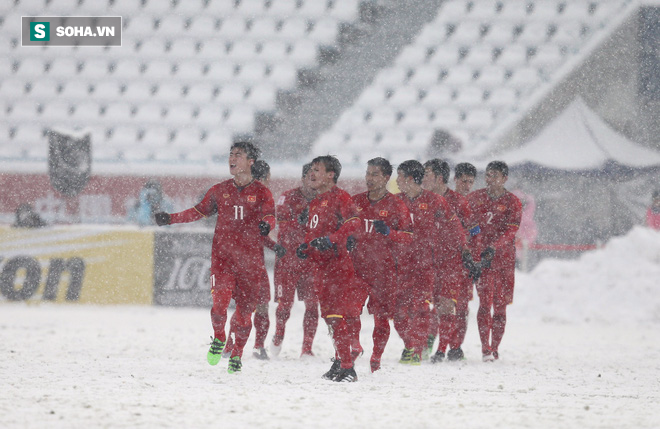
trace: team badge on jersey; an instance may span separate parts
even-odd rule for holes
[[[387,217],[388,215],[388,211],[384,210],[380,210],[379,212],[379,216],[382,217]]]
[[[256,196],[251,195],[247,196],[247,198],[248,203],[249,202],[253,202],[252,203],[256,202]]]
[[[419,206],[420,209],[423,210],[427,210],[428,208],[428,204],[426,203],[421,203]]]
[[[498,205],[497,208],[500,212],[505,212],[507,208],[505,205]]]

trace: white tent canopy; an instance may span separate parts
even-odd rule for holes
[[[615,162],[620,165],[632,168],[660,166],[660,153],[640,146],[632,142],[612,129],[578,97],[558,116],[552,121],[533,139],[519,148],[495,156],[494,158],[505,161],[511,166],[526,164],[535,164],[547,168],[563,170],[596,170],[604,168],[608,162]]]

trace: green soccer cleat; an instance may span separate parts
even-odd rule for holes
[[[399,362],[401,364],[409,364],[411,363],[413,351],[415,349],[409,348],[405,348],[402,353],[401,358]]]
[[[233,374],[241,372],[242,365],[240,356],[235,356],[229,359],[228,372],[229,374]]]
[[[410,365],[417,366],[421,365],[422,358],[420,353],[418,352],[414,352],[414,349],[410,360]]]
[[[207,360],[209,364],[213,366],[218,364],[222,357],[222,353],[225,347],[225,343],[216,338],[213,338],[209,350],[207,354]]]

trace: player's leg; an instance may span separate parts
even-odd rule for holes
[[[374,347],[370,362],[372,373],[380,368],[380,362],[390,335],[390,325],[388,317],[378,313],[374,313],[374,330],[372,335]]]
[[[455,327],[450,344],[450,351],[447,353],[452,355],[451,360],[460,360],[464,358],[464,354],[461,347],[465,339],[467,329],[469,310],[469,301],[465,296],[461,296],[457,301],[456,304]]]
[[[304,300],[305,307],[305,311],[303,319],[303,339],[301,356],[314,356],[312,349],[313,342],[317,329],[319,321],[319,309],[318,300],[312,298]]]
[[[443,296],[438,296],[436,299],[436,305],[438,317],[438,348],[432,360],[434,362],[440,362],[444,359],[447,347],[448,347],[455,329],[455,302],[450,298]]]
[[[270,298],[270,284],[267,272],[264,267],[261,272],[257,297],[257,304],[254,316],[255,337],[254,354],[255,357],[262,360],[268,360],[268,356],[264,347],[265,340],[269,329],[270,323],[268,311],[268,305]]]
[[[214,333],[213,340],[210,348],[207,354],[207,361],[212,365],[216,365],[221,358],[227,339],[225,331],[225,327],[227,319],[227,309],[231,300],[232,292],[235,281],[234,277],[230,274],[218,270],[211,275],[211,291],[213,302],[211,310],[211,321]]]
[[[479,306],[477,314],[477,320],[480,339],[482,347],[482,354],[485,361],[492,359],[492,350],[490,342],[492,327],[492,318],[491,311],[493,304],[493,295],[494,289],[492,269],[486,269],[482,275],[477,285],[477,290],[479,298]]]
[[[495,280],[495,291],[493,301],[492,341],[491,346],[493,353],[493,359],[499,359],[499,346],[504,335],[507,319],[506,312],[507,306],[513,301],[513,294],[514,270],[497,271],[497,276]]]

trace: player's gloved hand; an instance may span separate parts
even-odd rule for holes
[[[373,229],[377,232],[385,236],[389,235],[390,231],[390,227],[386,225],[384,221],[382,220],[375,220],[373,223]]]
[[[308,248],[308,244],[306,243],[302,243],[296,250],[296,254],[298,258],[303,259],[303,260],[308,258],[308,256],[305,252]]]
[[[495,249],[491,247],[487,247],[481,254],[481,267],[484,268],[489,268],[493,259],[495,255]]]
[[[279,244],[275,244],[273,248],[273,250],[278,258],[282,258],[286,254],[286,250],[283,246]]]
[[[165,212],[159,212],[154,214],[154,218],[157,225],[160,226],[169,225],[171,222],[171,215]]]
[[[325,251],[331,249],[333,245],[328,236],[325,237],[320,237],[313,239],[310,243],[311,246],[316,248],[320,251]]]
[[[309,207],[305,207],[305,209],[299,214],[297,219],[298,223],[302,226],[306,225],[309,219]]]
[[[356,249],[357,245],[357,239],[351,235],[351,236],[348,237],[346,243],[346,247],[348,252],[351,252]]]
[[[462,255],[463,264],[467,270],[471,278],[476,282],[481,274],[481,268],[479,264],[475,263],[471,254],[470,250],[463,250]]]
[[[268,222],[262,221],[258,224],[260,235],[265,236],[267,236],[269,233],[271,229],[270,225]]]

